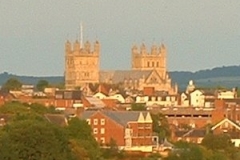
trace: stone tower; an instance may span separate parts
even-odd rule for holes
[[[166,76],[166,55],[167,53],[165,45],[163,44],[158,47],[155,45],[152,46],[150,52],[148,52],[145,46],[145,44],[143,44],[138,48],[135,44],[132,48],[132,70],[156,70],[162,78]]]
[[[93,45],[93,47],[91,47],[91,43],[88,41],[83,44],[79,43],[78,39],[73,43],[67,41],[65,45],[65,88],[68,89],[74,89],[79,87],[83,87],[90,83],[99,83],[99,65],[100,45],[98,41],[96,41]]]

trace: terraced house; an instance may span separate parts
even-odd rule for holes
[[[124,111],[85,111],[80,117],[81,119],[85,119],[92,128],[94,136],[99,143],[103,146],[107,146],[111,140],[114,140],[120,149],[123,149],[127,151],[133,151],[152,152],[153,148],[157,146],[158,138],[153,135],[152,124],[152,120],[151,116],[149,112],[144,112],[134,111],[130,112]]]

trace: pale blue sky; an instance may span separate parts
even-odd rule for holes
[[[79,33],[79,25],[82,20],[84,27],[84,38],[94,42],[97,38],[101,44],[101,69],[130,69],[131,47],[134,43],[139,45],[144,41],[149,48],[153,43],[158,44],[164,42],[168,48],[168,67],[169,71],[193,71],[227,65],[239,65],[240,59],[240,0],[203,0],[199,1],[193,0],[184,0],[180,1],[170,0],[0,0],[0,73],[5,71],[16,74],[23,75],[63,75],[64,69],[64,44],[67,39],[74,41]]]

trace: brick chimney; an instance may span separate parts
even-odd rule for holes
[[[214,107],[216,108],[212,111],[212,122],[213,124],[217,123],[222,120],[226,117],[225,112],[226,114],[226,105],[224,100],[222,99],[216,99],[214,103]]]

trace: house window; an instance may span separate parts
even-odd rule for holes
[[[97,134],[98,132],[98,128],[94,128],[93,131],[94,134]]]
[[[87,120],[88,125],[91,125],[91,119],[87,119],[86,122]]]
[[[100,132],[101,134],[105,134],[105,128],[101,128]]]
[[[100,139],[101,142],[99,143],[104,144],[105,143],[105,139],[106,138],[102,137]]]
[[[94,119],[94,125],[98,125],[98,119]]]
[[[105,119],[101,119],[101,125],[105,125]]]

